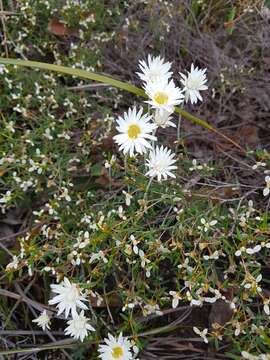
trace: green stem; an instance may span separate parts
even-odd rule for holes
[[[154,178],[155,177],[152,177],[150,178],[145,191],[144,197],[143,201],[144,200],[145,203],[147,201],[147,197],[149,189]]]
[[[128,156],[126,153],[124,156],[124,164],[125,172],[125,176],[128,182]],[[128,183],[127,188],[129,194],[130,191],[130,187]]]

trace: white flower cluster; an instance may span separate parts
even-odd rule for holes
[[[152,178],[157,177],[158,181],[165,180],[169,177],[176,178],[172,171],[177,168],[175,164],[176,160],[175,155],[171,150],[161,145],[154,147],[153,144],[157,139],[155,133],[158,127],[165,128],[169,126],[175,127],[175,124],[171,121],[175,106],[190,100],[192,104],[202,99],[199,91],[208,89],[205,84],[207,80],[205,75],[206,69],[202,70],[195,68],[192,63],[191,70],[187,75],[180,73],[182,88],[177,87],[172,79],[171,63],[165,61],[160,56],[156,57],[149,55],[147,61],[139,61],[139,67],[141,72],[137,73],[140,78],[143,82],[143,87],[149,99],[145,102],[149,104],[150,109],[147,114],[143,114],[143,108],[137,109],[136,107],[130,108],[125,112],[123,116],[117,119],[117,131],[120,133],[114,136],[114,141],[119,145],[119,149],[126,155],[128,154],[133,157],[135,153],[144,154],[150,151],[145,165],[148,169],[146,175]]]
[[[95,331],[94,327],[89,324],[89,319],[84,315],[84,311],[88,311],[88,307],[85,303],[87,300],[86,295],[77,284],[70,282],[66,277],[60,284],[51,284],[51,291],[57,294],[49,301],[49,305],[55,305],[58,310],[57,315],[64,313],[68,326],[64,329],[65,334],[73,337],[74,339],[82,341],[87,337],[89,331]],[[99,345],[98,352],[100,353],[99,358],[103,360],[128,360],[135,359],[135,356],[138,352],[138,348],[120,333],[118,338],[108,334],[108,338],[104,339],[105,344]],[[45,309],[38,318],[32,320],[45,331],[46,329],[50,329],[50,325],[51,319]],[[81,310],[79,314],[77,308]]]
[[[241,354],[244,359],[251,360],[268,360],[270,359],[270,355],[268,354],[263,354],[257,355],[259,356],[253,355],[251,354],[246,351],[242,351]]]
[[[87,301],[86,296],[82,291],[77,284],[71,283],[67,278],[63,278],[65,279],[59,284],[52,284],[51,287],[52,292],[58,294],[48,301],[50,305],[55,305],[58,310],[57,316],[64,312],[66,320],[71,312],[72,318],[67,321],[68,325],[65,330],[65,335],[70,335],[74,338],[83,341],[86,336],[88,335],[88,331],[96,331],[89,323],[89,319],[84,315],[84,310],[88,310],[87,305],[83,302]],[[45,309],[39,317],[33,320],[33,322],[37,323],[43,330],[50,329],[50,318]],[[80,313],[77,312],[77,308],[81,309]]]

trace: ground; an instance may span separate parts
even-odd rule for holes
[[[0,177],[0,283],[0,359],[98,359],[97,347],[106,336],[122,332],[138,347],[140,360],[163,359],[269,359],[270,347],[269,315],[270,285],[269,195],[265,178],[270,172],[269,84],[270,78],[270,1],[145,0],[131,1],[108,0],[62,1],[27,0],[7,1],[0,0],[2,32],[1,56],[52,63],[97,72],[142,87],[137,74],[139,61],[150,54],[163,56],[173,64],[174,77],[179,81],[178,72],[190,69],[191,63],[207,69],[208,89],[203,95],[203,102],[195,105],[185,104],[184,109],[202,119],[215,128],[216,133],[175,114],[173,120],[179,127],[180,137],[175,128],[158,129],[157,137],[177,154],[176,179],[163,182],[154,181],[150,184],[145,174],[144,157],[125,158],[113,141],[116,130],[115,119],[134,104],[148,108],[141,97],[113,87],[54,72],[9,65],[1,68]],[[65,321],[48,302],[52,296],[49,285],[61,281],[66,276],[86,291],[90,307],[88,314],[95,329],[82,344],[64,335]],[[45,308],[53,318],[50,330],[45,333],[33,321]]]

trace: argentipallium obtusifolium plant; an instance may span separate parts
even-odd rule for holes
[[[95,80],[109,83],[114,86],[130,91],[138,95],[142,95],[147,98],[144,102],[149,105],[143,107],[144,103],[140,103],[137,107],[130,108],[116,120],[116,129],[119,133],[114,136],[114,141],[119,145],[119,149],[125,156],[136,157],[136,161],[144,163],[145,173],[150,179],[146,190],[146,194],[154,177],[160,182],[169,178],[176,178],[175,172],[177,159],[172,150],[159,143],[156,134],[158,127],[165,128],[169,126],[175,127],[173,120],[173,115],[176,106],[188,101],[195,103],[199,100],[203,101],[199,91],[207,90],[205,70],[200,70],[192,65],[191,70],[187,75],[182,74],[182,87],[178,87],[172,79],[171,63],[165,62],[163,58],[149,55],[147,61],[140,61],[138,75],[143,82],[143,90],[130,85],[101,75],[88,73],[89,77],[80,70],[64,68],[53,65],[24,61],[2,59],[4,63],[18,64],[29,66],[35,66],[49,70],[61,71],[73,75],[83,76]],[[95,328],[91,325],[86,313],[89,309],[86,293],[75,283],[65,277],[61,283],[51,285],[52,297],[48,304],[57,308],[57,316],[64,316],[67,322],[65,334],[71,336],[76,340],[84,341],[90,332],[95,332]],[[118,338],[108,333],[108,337],[105,341],[106,345],[100,345],[99,352],[102,359],[114,359],[127,360],[136,358],[136,347],[121,334]],[[51,312],[47,313],[45,309],[33,322],[44,330],[49,329],[53,317]],[[133,238],[134,252],[140,256],[142,269],[146,266],[149,261],[142,250],[138,248]],[[150,277],[150,269],[146,269],[146,276]],[[9,264],[7,270],[14,265]],[[107,261],[103,254],[102,260]],[[143,110],[147,107],[148,111]]]
[[[55,280],[51,287],[50,309],[41,311],[33,322],[44,330],[54,327],[55,317],[65,318],[65,334],[83,342],[89,334],[93,340],[103,331],[105,338],[98,351],[101,359],[134,359],[138,351],[133,341],[123,336],[120,330],[136,337],[162,332],[164,328],[156,329],[145,332],[133,327],[137,320],[134,316],[162,315],[163,306],[171,299],[173,309],[183,300],[193,306],[201,306],[205,303],[212,304],[221,299],[231,305],[239,319],[237,304],[242,304],[240,297],[227,300],[208,275],[212,266],[210,262],[220,261],[226,252],[226,240],[217,235],[220,227],[218,215],[201,217],[200,209],[193,214],[194,208],[190,202],[182,210],[182,200],[174,193],[175,183],[166,180],[176,177],[176,155],[171,148],[164,147],[157,131],[158,127],[176,127],[173,110],[189,101],[195,103],[200,100],[201,92],[206,86],[205,68],[201,70],[192,65],[190,71],[175,77],[178,87],[171,79],[170,63],[165,63],[162,58],[149,56],[148,61],[140,61],[140,75],[145,90],[102,76],[85,72],[89,79],[112,83],[121,88],[143,96],[147,105],[138,101],[135,107],[129,109],[117,119],[115,140],[119,145],[119,152],[134,159],[128,164],[136,169],[142,164],[143,176],[149,177],[149,187],[154,195],[153,184],[173,203],[177,221],[173,229],[169,245],[161,237],[164,232],[164,226],[155,220],[160,213],[160,207],[151,216],[151,209],[141,221],[141,208],[135,213],[138,192],[140,197],[142,187],[136,186],[135,191],[124,191],[126,208],[117,200],[106,207],[106,201],[99,205],[103,212],[89,210],[96,200],[91,201],[87,191],[80,193],[68,186],[70,175],[65,178],[66,183],[58,197],[54,197],[35,215],[38,227],[42,226],[41,235],[37,235],[38,247],[36,251],[32,231],[20,240],[21,251],[6,267],[7,273],[18,272],[28,267],[29,275],[34,271],[51,274]],[[257,269],[251,275],[245,272],[250,256],[258,257],[259,253],[270,248],[270,244],[267,239],[256,238],[256,244],[246,243],[246,239],[240,231],[235,247],[235,257],[243,262],[244,276],[240,271],[242,293],[254,295],[258,292],[265,315],[269,316],[269,298],[261,297],[263,280]],[[91,308],[93,295],[99,305],[103,300],[101,294],[106,298],[111,289],[106,289],[108,277],[112,272],[121,278],[115,283],[115,292],[122,297],[117,311],[126,319],[109,327],[95,317]],[[229,221],[238,217],[242,228],[250,221],[259,221],[251,201],[248,209],[243,207],[241,214],[232,214]],[[191,234],[188,227],[179,240],[175,231],[182,230],[182,211],[187,211],[188,221],[198,225]],[[179,276],[179,284],[169,285],[167,290],[163,284],[167,283],[167,274],[163,258],[170,264],[175,261],[171,278]],[[194,327],[193,331],[206,343],[211,340],[211,329]],[[200,164],[194,159],[189,171],[210,170],[206,164]],[[237,336],[241,334],[243,323],[233,320]],[[269,196],[270,180],[266,175],[264,196]],[[31,62],[45,69],[56,70],[57,66]],[[0,202],[9,202],[13,192],[7,191]],[[105,165],[108,170],[116,160],[115,153]],[[74,69],[63,68],[63,72],[73,74]],[[71,229],[69,221],[73,216],[76,222]],[[50,132],[45,131],[46,139],[53,140]],[[201,242],[193,242],[194,238],[200,236]],[[107,317],[106,309],[98,314]],[[171,186],[172,191],[166,192],[166,186]],[[255,167],[266,165],[258,162]],[[195,261],[194,254],[199,259],[204,261]],[[250,327],[245,317],[245,326]],[[143,224],[147,222],[147,233]],[[148,226],[152,222],[158,226]],[[86,147],[87,157],[90,150]],[[255,262],[249,262],[253,268]],[[80,77],[80,70],[75,70]],[[44,178],[49,179],[46,172]],[[39,157],[44,155],[37,152]]]
[[[99,75],[93,74],[89,75],[90,79],[106,82],[139,95],[147,96],[148,111],[144,113],[143,102],[137,107],[130,108],[116,120],[118,134],[114,136],[114,140],[119,146],[119,151],[123,151],[124,155],[132,157],[139,155],[144,155],[144,157],[137,157],[137,161],[144,161],[146,171],[144,175],[151,177],[146,192],[146,194],[154,178],[160,181],[176,177],[173,171],[177,169],[176,163],[176,155],[168,148],[162,145],[155,145],[159,139],[154,135],[159,127],[165,128],[169,126],[175,127],[173,120],[173,114],[177,105],[190,100],[193,104],[202,99],[199,91],[207,89],[205,70],[200,70],[192,65],[191,70],[187,76],[182,73],[182,88],[177,87],[172,78],[171,64],[160,57],[153,57],[149,55],[147,61],[140,61],[138,75],[143,82],[144,91],[133,86]],[[95,332],[95,328],[89,324],[90,320],[85,314],[89,309],[86,295],[79,285],[65,277],[59,284],[51,284],[51,291],[55,294],[49,301],[49,305],[55,306],[57,310],[57,316],[63,314],[67,322],[65,334],[71,336],[76,340],[84,341],[90,332]],[[104,339],[106,345],[99,345],[100,359],[114,359],[127,360],[136,358],[136,347],[132,346],[131,342],[120,334],[118,338],[108,334],[108,339]],[[25,61],[7,60],[3,59],[3,63],[9,63],[33,66],[50,70],[59,70],[74,75],[81,76],[82,70],[71,69],[50,65]],[[44,330],[50,329],[52,314],[44,310],[33,322]],[[141,265],[143,269],[148,261],[143,251],[139,248],[137,252],[141,259]],[[150,276],[149,268],[145,275]],[[134,253],[137,245],[134,242]],[[9,264],[7,270],[14,265]]]

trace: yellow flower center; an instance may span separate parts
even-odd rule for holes
[[[116,348],[115,346],[112,350],[111,354],[114,359],[118,359],[123,356],[124,352],[123,354],[123,350],[122,347],[118,346]]]
[[[154,97],[155,102],[161,105],[163,105],[167,103],[168,99],[169,98],[167,94],[163,92],[157,92]]]
[[[135,124],[133,124],[129,126],[128,131],[129,132],[127,132],[130,139],[136,139],[141,132],[141,130],[139,126]]]

